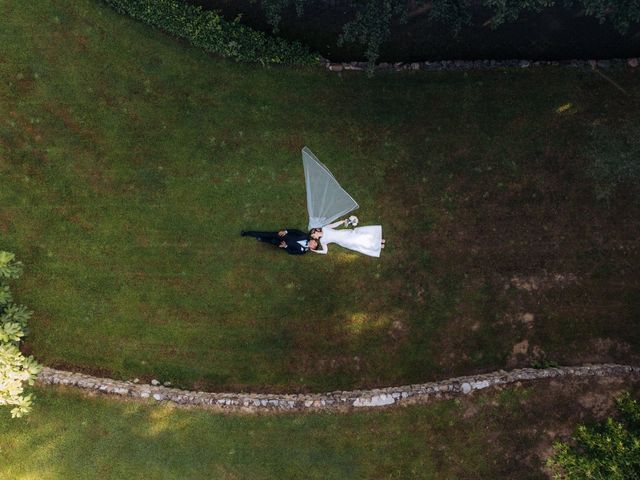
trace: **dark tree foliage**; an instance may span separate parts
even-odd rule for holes
[[[310,0],[262,0],[262,7],[268,22],[274,28],[274,33],[278,32],[279,24],[281,20],[281,12],[291,4],[295,6],[298,16],[302,16],[304,9],[304,4]]]
[[[339,44],[346,42],[357,42],[365,46],[365,55],[371,65],[375,64],[378,57],[381,45],[390,33],[391,23],[394,18],[399,17],[402,21],[406,12],[405,6],[397,0],[369,0],[361,4],[354,20],[347,22],[343,27],[343,32],[339,40]]]
[[[346,20],[339,42],[357,42],[364,46],[367,59],[372,68],[379,55],[380,47],[388,37],[394,22],[403,22],[415,15],[429,15],[433,20],[449,25],[454,32],[472,22],[476,13],[481,9],[490,13],[489,19],[480,19],[482,23],[492,28],[517,20],[523,12],[539,12],[546,8],[557,6],[581,9],[585,15],[596,17],[600,22],[610,21],[620,33],[626,33],[632,24],[640,21],[640,0],[352,0],[351,4],[354,13],[352,18]],[[268,21],[276,31],[284,9],[294,4],[299,16],[303,14],[304,6],[311,3],[328,0],[260,0]]]

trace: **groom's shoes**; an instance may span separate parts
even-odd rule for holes
[[[246,237],[246,233],[245,231],[241,231],[240,234],[240,235],[244,237],[245,235]]]

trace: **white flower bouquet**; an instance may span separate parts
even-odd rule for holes
[[[354,227],[358,225],[358,219],[356,216],[352,215],[346,220],[346,226],[349,227]]]

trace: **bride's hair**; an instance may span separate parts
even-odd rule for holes
[[[316,248],[314,248],[308,247],[312,250],[315,250],[322,249],[322,245],[319,239],[310,239],[316,242]]]
[[[309,232],[309,236],[310,236],[315,233],[318,232],[322,232],[322,228],[311,228]]]

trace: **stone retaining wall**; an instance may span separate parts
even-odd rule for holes
[[[64,385],[106,394],[134,399],[149,399],[172,402],[176,404],[227,411],[241,411],[250,413],[325,410],[349,410],[407,404],[425,403],[431,400],[461,396],[494,386],[549,378],[636,375],[640,374],[640,367],[610,364],[564,367],[542,369],[529,368],[453,378],[443,381],[368,390],[342,391],[314,394],[264,394],[218,393],[187,391],[173,388],[93,377],[89,375],[57,370],[45,367],[38,377],[38,383],[45,385]]]
[[[514,59],[508,60],[452,60],[413,62],[381,63],[375,66],[375,71],[425,70],[429,71],[444,70],[460,70],[506,68],[523,68],[547,66],[562,66],[576,68],[604,69],[626,67],[635,68],[640,65],[640,59],[636,57],[631,58],[579,60],[579,59],[556,61],[541,61]],[[367,62],[353,62],[333,63],[324,59],[323,64],[327,70],[335,72],[350,71],[364,71],[367,67]]]

